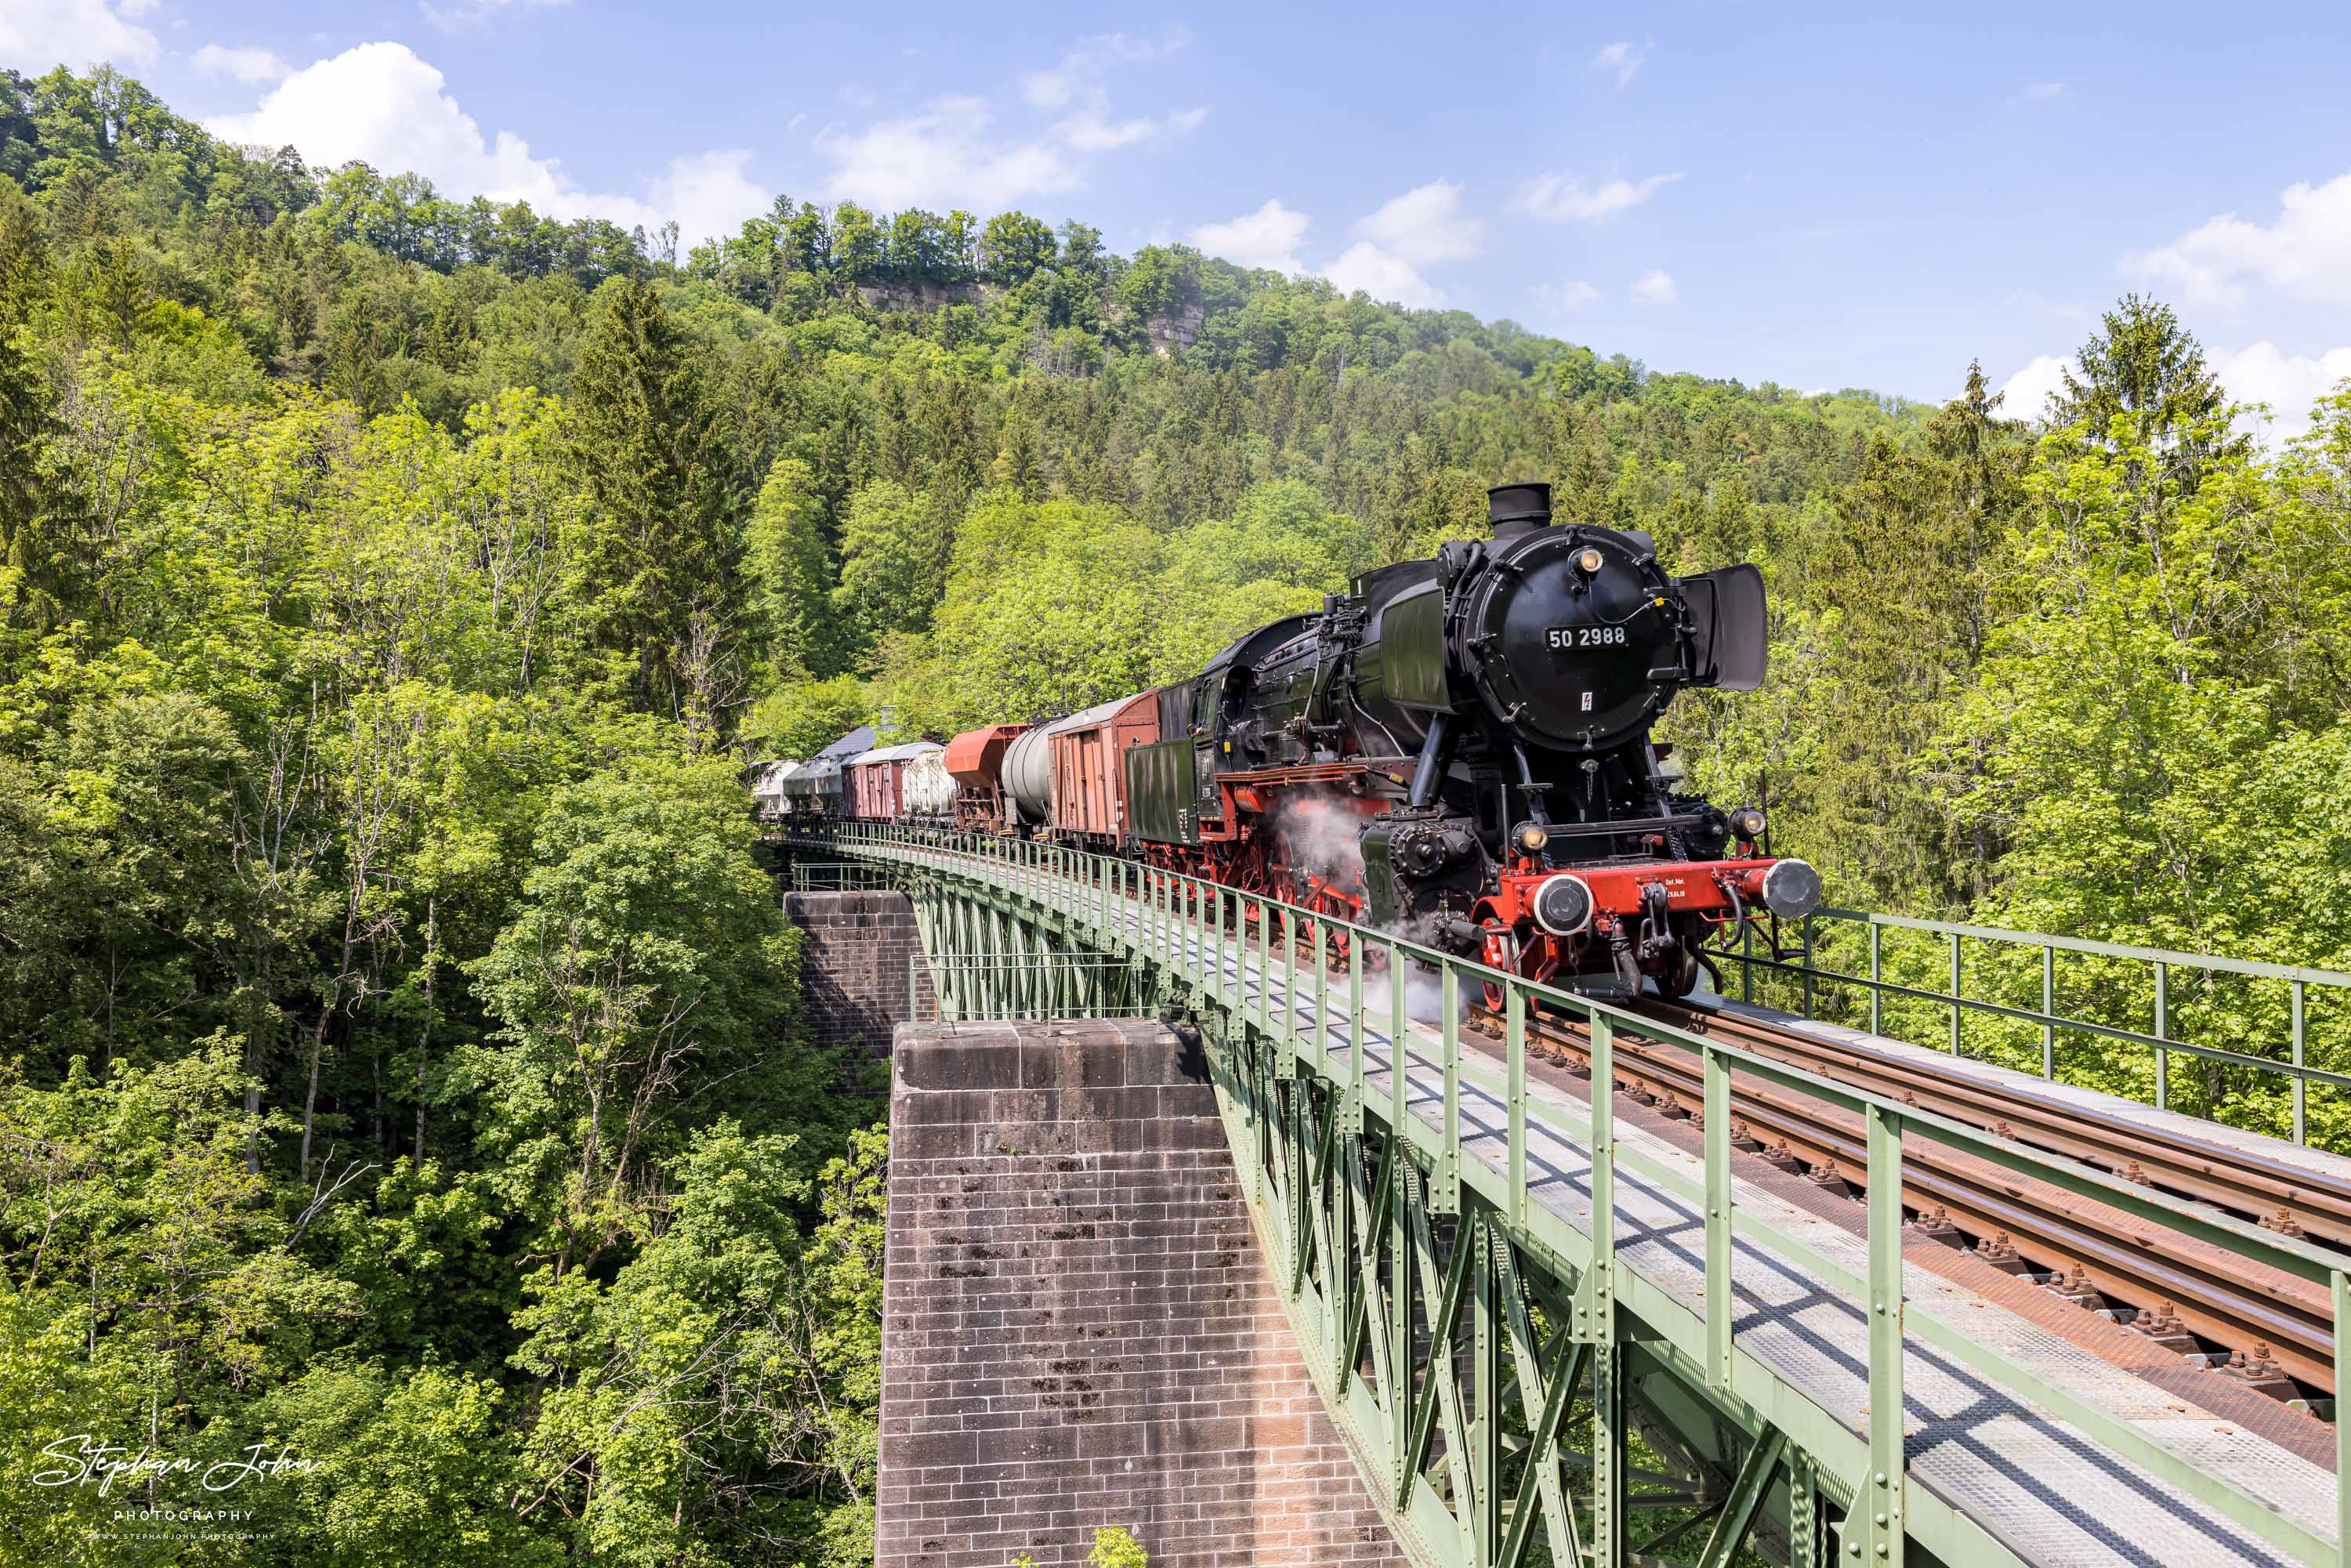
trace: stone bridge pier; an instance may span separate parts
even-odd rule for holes
[[[1003,1568],[1026,1551],[1041,1568],[1084,1562],[1097,1527],[1126,1527],[1149,1550],[1154,1566],[1383,1564],[1404,1561],[1318,1399],[1244,1207],[1201,1049],[1153,1020],[900,1025],[893,1048],[877,1554],[880,1568]]]
[[[816,1033],[828,1041],[861,1044],[893,1060],[876,1568],[1006,1568],[1024,1552],[1041,1568],[1084,1563],[1098,1528],[1128,1529],[1162,1568],[1395,1564],[1405,1561],[1316,1394],[1249,1215],[1201,1046],[1154,1020],[936,1022],[940,999],[925,978],[910,994],[909,963],[933,935],[950,1014],[980,1005],[972,964],[1018,970],[1065,947],[1052,934],[973,911],[918,905],[904,891],[789,892],[785,908],[804,933],[803,998]],[[1095,976],[1066,993],[1112,1007],[1134,998]],[[997,1003],[1048,1004],[1064,994],[998,987]]]

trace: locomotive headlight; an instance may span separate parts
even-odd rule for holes
[[[1735,836],[1743,841],[1753,841],[1761,836],[1766,826],[1766,815],[1759,809],[1750,806],[1735,810],[1729,816],[1729,824]]]
[[[1515,836],[1518,847],[1529,854],[1540,852],[1548,841],[1548,832],[1540,823],[1530,822],[1520,826]]]
[[[1782,918],[1802,918],[1821,906],[1823,885],[1818,873],[1807,862],[1794,858],[1779,860],[1766,871],[1761,889],[1765,906]]]
[[[1604,556],[1596,548],[1586,547],[1576,558],[1576,565],[1586,574],[1595,574],[1604,564]]]
[[[1539,884],[1531,902],[1536,925],[1552,936],[1563,936],[1577,935],[1588,926],[1596,904],[1592,888],[1580,877],[1569,873],[1553,875]]]

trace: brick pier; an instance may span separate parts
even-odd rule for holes
[[[795,892],[785,894],[786,916],[806,933],[802,968],[803,1003],[813,1040],[823,1044],[862,1044],[877,1058],[889,1052],[893,1029],[909,1020],[909,963],[922,946],[911,901],[905,894],[893,891]]]
[[[1155,1568],[1403,1563],[1314,1393],[1249,1226],[1199,1051],[1154,1022],[901,1026],[893,1046],[877,1568],[1002,1568],[1025,1550],[1041,1568],[1083,1563],[1096,1527],[1124,1526],[1148,1548]]]

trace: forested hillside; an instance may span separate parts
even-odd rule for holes
[[[329,1468],[250,1494],[273,1538],[179,1562],[805,1563],[869,1561],[879,1291],[880,1101],[829,1092],[849,1071],[796,1032],[796,947],[752,851],[737,769],[886,716],[904,732],[1051,713],[1190,671],[1233,632],[1311,603],[1359,570],[1480,528],[1488,484],[1548,478],[1563,517],[1649,528],[1677,570],[1760,560],[1774,591],[1774,676],[1751,696],[1684,701],[1671,725],[1702,784],[1744,800],[1768,778],[1778,842],[1819,862],[1838,902],[2351,967],[2351,394],[2283,453],[2238,439],[2190,335],[2159,304],[2125,300],[2095,334],[2052,433],[2020,424],[1959,365],[1945,407],[1675,375],[1457,312],[1407,311],[1165,246],[1118,256],[1082,224],[793,204],[708,245],[441,197],[414,177],[221,145],[123,78],[0,75],[0,1446],[22,1454],[73,1432],[203,1456],[282,1442]],[[0,1489],[0,1536],[37,1562],[134,1560],[84,1532],[110,1505],[87,1490]],[[2174,1096],[2273,1119],[2283,1093],[2206,1072]],[[2275,1032],[2257,1011],[2231,1026],[2266,1050]]]

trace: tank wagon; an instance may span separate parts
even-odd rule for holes
[[[1645,532],[1552,523],[1548,486],[1529,483],[1489,491],[1490,538],[1447,542],[1431,557],[1367,572],[1315,613],[1287,618],[1241,636],[1194,677],[1034,726],[998,725],[956,736],[942,755],[957,826],[1112,852],[1363,922],[1531,977],[1601,995],[1693,989],[1709,946],[1764,912],[1798,918],[1819,904],[1820,879],[1805,862],[1763,852],[1764,813],[1750,806],[1728,810],[1684,789],[1680,768],[1651,731],[1683,688],[1754,689],[1766,672],[1766,591],[1753,565],[1670,577]],[[861,797],[852,814],[873,820],[946,820],[894,796]]]

